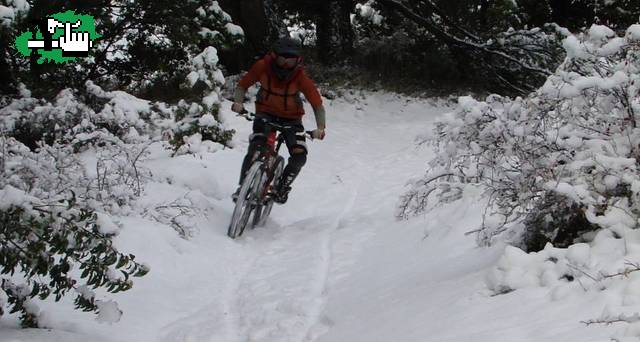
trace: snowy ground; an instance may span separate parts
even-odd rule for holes
[[[461,203],[438,209],[421,218],[399,223],[393,218],[394,208],[408,178],[420,176],[432,151],[415,147],[415,137],[429,132],[430,122],[449,109],[433,101],[409,99],[387,94],[369,94],[364,98],[328,102],[328,138],[323,142],[310,142],[310,157],[286,205],[274,208],[268,226],[249,232],[235,242],[225,236],[232,205],[229,196],[235,187],[251,124],[226,112],[227,123],[240,131],[236,136],[237,149],[202,155],[173,158],[157,146],[149,163],[156,181],[150,184],[142,203],[151,207],[186,196],[205,212],[189,239],[181,239],[172,228],[141,218],[120,218],[124,228],[116,244],[151,266],[151,273],[135,282],[133,290],[113,296],[125,313],[119,324],[98,324],[91,315],[74,311],[69,305],[42,305],[49,330],[18,330],[16,316],[0,320],[0,342],[60,341],[211,342],[295,342],[312,341],[325,342],[394,341],[481,342],[606,341],[624,326],[586,327],[579,321],[599,317],[606,300],[600,296],[577,296],[554,300],[546,288],[527,288],[493,297],[484,282],[488,271],[503,253],[504,247],[478,248],[473,237],[463,234],[477,227],[483,207],[477,193],[469,192]],[[311,116],[304,120],[311,129],[315,127]]]

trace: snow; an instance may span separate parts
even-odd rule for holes
[[[5,2],[5,5],[0,5],[0,24],[7,26],[11,25],[12,21],[16,19],[16,17],[25,14],[30,8],[29,3],[25,0],[9,0]]]
[[[205,66],[205,65],[213,67],[217,66],[218,60],[217,49],[211,46],[207,46],[201,53],[194,57],[193,62],[195,66],[201,68]]]
[[[593,24],[588,31],[589,38],[592,40],[601,41],[605,40],[606,41],[607,39],[615,36],[615,32],[606,26],[602,25]]]
[[[380,13],[380,11],[372,7],[372,1],[368,1],[367,3],[363,4],[357,4],[356,7],[357,12],[360,16],[369,20],[375,25],[381,25],[384,18]]]
[[[16,10],[20,12],[25,12],[29,10],[30,8],[30,6],[27,0],[9,0],[8,3],[11,3]]]
[[[204,38],[213,37],[215,37],[220,34],[218,31],[212,30],[206,27],[202,27],[199,32],[199,35]]]
[[[109,215],[101,213],[97,213],[97,218],[96,223],[98,227],[99,232],[106,235],[111,235],[116,234],[120,231],[120,227],[112,221]]]
[[[217,143],[212,142],[208,140],[203,141],[201,133],[197,133],[190,136],[183,137],[185,144],[179,148],[176,154],[181,155],[186,153],[198,155],[209,153],[213,153],[218,151],[224,147]],[[205,173],[204,177],[208,176]],[[209,120],[205,120],[205,122]]]
[[[216,84],[224,84],[225,80],[224,76],[221,70],[217,69],[213,74],[213,78]]]
[[[216,95],[217,89],[216,87],[225,83],[225,79],[222,71],[218,68],[217,64],[219,60],[217,53],[217,49],[211,46],[208,46],[200,53],[192,59],[192,71],[187,76],[187,81],[191,87],[192,86],[199,81],[205,82],[213,91],[208,94],[203,100],[208,106],[217,103]]]
[[[626,32],[626,36],[628,40],[633,41],[639,41],[640,39],[640,24],[634,24],[629,27]]]
[[[214,115],[208,114],[206,114],[199,118],[198,122],[199,126],[204,126],[209,127],[216,126],[218,123],[213,116]]]
[[[5,292],[4,290],[0,289],[0,307],[4,307],[7,303],[8,301],[8,297]]]
[[[65,298],[62,304],[39,302],[51,330],[20,330],[15,316],[2,317],[0,342],[63,341],[67,342],[96,341],[182,342],[187,341],[235,342],[338,341],[538,342],[543,341],[594,342],[625,333],[622,325],[586,328],[580,321],[600,317],[605,308],[615,314],[622,305],[630,315],[636,309],[640,278],[630,283],[613,282],[611,290],[603,291],[572,267],[580,264],[588,274],[597,263],[613,273],[622,270],[617,261],[628,245],[629,257],[639,254],[640,237],[636,231],[619,225],[627,223],[623,204],[599,218],[610,223],[612,230],[602,230],[589,245],[581,244],[564,251],[549,245],[539,253],[527,254],[515,248],[497,244],[490,248],[478,248],[474,236],[464,235],[482,220],[484,202],[479,187],[466,189],[460,202],[441,206],[422,216],[405,222],[394,219],[395,206],[408,178],[420,177],[433,153],[429,147],[416,147],[416,139],[431,130],[434,120],[451,111],[445,101],[409,98],[387,93],[361,93],[353,91],[336,100],[326,100],[329,128],[324,142],[309,142],[309,159],[294,187],[287,204],[275,207],[265,227],[248,231],[236,241],[226,237],[227,224],[233,208],[229,197],[236,187],[239,168],[247,146],[251,124],[229,111],[230,102],[223,100],[221,113],[224,123],[237,130],[231,150],[218,146],[211,150],[196,136],[189,143],[198,153],[173,157],[159,142],[152,145],[150,158],[145,164],[153,176],[138,204],[149,209],[149,215],[176,204],[168,213],[190,232],[183,238],[171,226],[147,217],[114,217],[121,227],[114,243],[122,251],[130,252],[152,269],[147,276],[134,280],[133,290],[109,296],[108,301],[103,290],[77,289],[100,305],[99,324],[91,315],[73,310],[71,300]],[[589,286],[589,291],[581,290],[580,283],[562,278],[567,272]],[[311,114],[304,119],[306,129],[316,128]],[[185,214],[176,208],[189,203],[194,211]],[[579,193],[573,186],[563,184],[564,191]]]
[[[157,34],[150,35],[146,37],[146,40],[150,43],[157,46],[168,47],[172,45],[172,42],[168,36],[164,34],[159,33],[155,33]]]
[[[583,54],[578,38],[572,35],[564,39],[562,42],[563,47],[567,53],[567,57],[570,58],[580,58]]]
[[[213,12],[217,14],[223,15],[227,21],[231,21],[231,19],[227,13],[221,8],[218,2],[219,1],[213,1],[209,7],[208,9]]]
[[[578,243],[571,246],[567,249],[567,260],[575,265],[582,266],[588,266],[590,259],[590,246],[585,243]]]
[[[96,320],[101,323],[117,323],[120,319],[122,315],[122,311],[118,307],[117,303],[111,300],[107,301],[103,301],[97,300],[96,303],[99,309],[98,315]]]
[[[554,191],[559,194],[561,194],[579,203],[582,202],[594,203],[595,201],[591,196],[589,192],[585,186],[578,185],[574,185],[564,182],[549,182],[545,184],[545,188]]]
[[[30,206],[30,203],[38,203],[39,201],[25,193],[25,192],[10,185],[6,185],[4,188],[0,189],[0,210],[6,210],[12,206],[21,207]]]
[[[624,38],[620,38],[618,37],[613,39],[612,39],[607,43],[600,48],[598,52],[598,55],[603,56],[608,56],[613,55],[619,51],[623,47],[627,44],[627,42]]]
[[[194,71],[192,71],[187,75],[187,79],[189,83],[189,85],[193,87],[199,79],[199,75],[198,72]]]
[[[5,6],[0,5],[0,18],[4,19],[8,19],[10,20],[14,19],[15,14],[13,8],[12,8]]]
[[[76,288],[76,292],[84,298],[90,300],[94,298],[95,298],[95,292],[90,289],[87,285],[81,285]]]
[[[196,12],[199,16],[203,17],[206,17],[207,14],[204,8],[200,7],[197,10],[196,8]]]
[[[40,308],[37,303],[33,300],[29,299],[26,299],[24,302],[23,306],[25,307],[26,312],[35,316],[38,316],[40,312]]]
[[[216,91],[212,91],[207,95],[203,98],[203,104],[204,104],[210,108],[215,105],[220,103],[220,99],[218,94]],[[210,118],[209,121],[208,125],[212,126],[215,124],[211,123],[210,122]],[[221,80],[217,80],[217,81],[219,85]]]
[[[243,29],[239,26],[232,23],[227,23],[225,26],[225,28],[229,34],[234,35],[244,35],[244,33]]]
[[[140,114],[151,112],[151,106],[150,102],[136,97],[123,91],[105,91],[97,85],[90,81],[86,81],[86,85],[87,91],[99,98],[108,100],[103,109],[96,115],[104,120],[113,121],[120,123],[126,123],[135,126],[145,126],[140,118]],[[60,105],[60,102],[64,100],[59,97],[55,105]]]

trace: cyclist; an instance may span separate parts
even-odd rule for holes
[[[286,202],[293,182],[306,162],[308,153],[305,141],[305,132],[301,118],[305,114],[300,93],[309,101],[314,111],[317,128],[311,133],[314,139],[324,139],[326,123],[325,118],[325,111],[320,94],[314,83],[305,73],[303,68],[300,43],[296,40],[291,38],[281,38],[274,45],[272,51],[254,64],[249,71],[239,82],[234,94],[233,111],[239,113],[245,112],[243,103],[247,89],[256,83],[260,82],[260,89],[256,97],[256,114],[253,126],[253,134],[249,136],[250,144],[242,165],[239,183],[241,185],[257,151],[261,150],[266,144],[268,129],[264,124],[270,122],[293,128],[284,131],[285,142],[290,155],[281,179],[272,195],[275,202],[281,204]],[[234,201],[238,198],[240,186],[232,196]]]

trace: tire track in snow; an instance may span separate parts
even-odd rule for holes
[[[209,295],[204,292],[198,296],[202,298],[201,304],[185,315],[161,328],[155,340],[159,342],[239,342],[237,318],[235,314],[233,305],[229,302],[228,298],[234,298],[238,284],[250,267],[250,261],[255,259],[255,252],[251,250],[239,252],[235,247],[229,247],[227,251],[229,254],[224,262],[225,266],[212,270],[202,271],[223,273],[227,281],[223,283],[212,284]]]
[[[252,231],[246,243],[261,251],[255,262],[239,285],[236,300],[238,324],[241,341],[262,342],[300,342],[312,340],[324,331],[320,320],[326,301],[328,280],[332,262],[331,253],[332,235],[340,226],[344,219],[354,206],[358,193],[356,186],[349,191],[348,198],[340,213],[331,218],[314,217],[297,222],[282,228],[269,227],[265,229]]]
[[[311,208],[299,207],[305,220],[294,222],[284,227],[269,227],[248,232],[245,247],[258,251],[258,257],[238,287],[234,316],[238,318],[238,332],[242,342],[307,342],[315,340],[329,329],[328,319],[323,318],[334,271],[344,266],[345,260],[333,260],[333,253],[352,254],[352,244],[336,244],[336,231],[346,224],[355,208],[357,199],[363,190],[367,193],[372,190],[359,187],[364,180],[362,176],[371,173],[372,163],[389,154],[390,147],[394,152],[399,149],[380,137],[379,132],[393,128],[401,134],[405,134],[404,126],[399,128],[385,124],[362,131],[359,125],[364,121],[359,119],[354,121],[345,120],[341,126],[337,124],[329,145],[318,150],[310,163],[318,163],[317,170],[325,170],[320,174],[315,174],[316,183],[305,182],[300,184],[316,191],[337,177],[340,184],[348,186],[334,187],[330,194],[324,193],[330,211],[319,215]],[[337,148],[354,159],[336,160],[334,152]],[[343,206],[336,206],[335,201],[345,197]],[[316,206],[321,205],[314,196],[310,198]],[[287,205],[283,211],[296,210]],[[383,152],[372,156],[372,150]],[[355,125],[359,134],[353,134]]]
[[[322,249],[323,253],[322,258],[323,262],[321,270],[321,281],[317,282],[318,286],[315,292],[320,294],[321,302],[311,311],[310,324],[307,330],[299,341],[312,341],[325,332],[326,326],[320,322],[327,301],[329,277],[331,269],[332,257],[332,247],[331,245],[333,233],[340,227],[347,214],[352,210],[355,205],[356,200],[358,196],[358,186],[351,190],[351,195],[342,212],[337,217],[328,230],[322,241]]]

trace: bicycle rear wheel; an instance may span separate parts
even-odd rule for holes
[[[241,187],[232,216],[227,235],[231,238],[235,238],[242,235],[252,212],[256,206],[257,200],[257,195],[260,190],[262,174],[262,162],[256,160],[252,165],[246,175]]]
[[[268,201],[262,206],[260,215],[254,217],[254,226],[264,226],[269,215],[272,209],[274,203],[272,199],[268,199]],[[273,188],[277,188],[281,178],[284,168],[284,158],[280,156],[277,156],[274,167],[274,174],[271,183]]]

